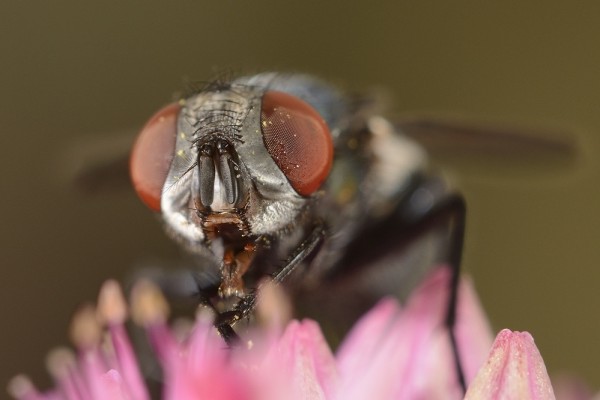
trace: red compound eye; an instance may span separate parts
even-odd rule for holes
[[[333,145],[331,135],[325,122],[316,110],[302,100],[286,93],[274,91],[269,91],[264,94],[262,101],[261,126],[264,142],[267,150],[277,165],[285,175],[294,189],[301,195],[308,196],[315,192],[327,177],[331,167],[333,158]]]
[[[176,102],[159,110],[146,124],[135,141],[130,158],[130,175],[135,190],[143,202],[154,211],[160,211],[160,204],[162,189],[166,179],[174,154],[176,135],[177,118],[180,108]]]

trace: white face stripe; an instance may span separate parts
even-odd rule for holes
[[[188,190],[176,190],[177,186],[181,185],[188,188],[191,184],[190,180],[194,178],[192,173],[184,175],[181,179],[171,186],[164,186],[161,201],[161,209],[163,219],[167,226],[174,231],[177,235],[185,238],[190,241],[197,242],[204,240],[205,236],[200,226],[193,223],[190,215],[196,211],[189,207],[191,192]]]

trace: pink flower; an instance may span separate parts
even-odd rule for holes
[[[443,323],[449,276],[448,269],[439,268],[417,289],[402,310],[395,300],[385,298],[357,323],[334,355],[316,322],[310,320],[285,322],[285,307],[272,306],[283,301],[267,300],[274,291],[266,291],[262,297],[259,314],[266,315],[268,328],[247,333],[245,346],[229,349],[212,326],[211,317],[201,311],[190,329],[172,328],[167,322],[168,306],[159,291],[148,282],[140,282],[133,290],[131,303],[132,317],[137,324],[143,326],[162,369],[162,398],[172,400],[200,399],[225,400],[325,399],[329,400],[378,399],[460,399],[463,395],[458,384],[448,332]],[[151,398],[124,327],[127,314],[127,307],[117,283],[110,281],[102,287],[97,308],[84,307],[73,320],[72,336],[77,348],[77,356],[66,350],[54,351],[48,362],[57,387],[42,394],[23,376],[16,377],[9,386],[13,396],[22,400],[95,400],[116,399],[143,400]],[[542,360],[529,335],[504,331],[498,336],[487,362],[486,357],[492,341],[488,325],[471,284],[465,280],[460,285],[457,321],[457,343],[467,382],[473,381],[466,397],[470,399],[553,399],[552,389]]]
[[[555,399],[554,392],[544,364],[540,354],[530,334],[526,332],[512,332],[508,330],[503,330],[498,334],[486,363],[472,382],[466,395],[465,399],[496,399],[500,400],[521,399]]]

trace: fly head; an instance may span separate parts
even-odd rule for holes
[[[279,241],[299,226],[304,226],[306,211],[319,195],[318,191],[328,174],[333,160],[333,145],[328,126],[319,113],[304,101],[290,94],[249,85],[233,83],[229,86],[203,91],[159,111],[142,130],[132,151],[131,172],[133,183],[141,199],[154,211],[159,211],[170,235],[187,249],[213,260],[212,268],[220,268],[220,297],[240,296],[244,291],[242,276],[253,267],[252,262],[258,249]]]

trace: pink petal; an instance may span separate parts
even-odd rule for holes
[[[130,341],[124,326],[121,324],[109,326],[109,335],[114,351],[115,362],[117,365],[118,371],[122,374],[123,384],[127,389],[133,399],[140,400],[149,399],[149,395],[143,378],[141,373]]]
[[[439,268],[430,274],[411,296],[405,308],[402,312],[395,300],[388,299],[381,302],[358,322],[340,347],[337,357],[341,379],[337,399],[361,399],[366,398],[389,399],[449,399],[462,397],[456,373],[453,354],[448,332],[444,325],[448,294],[450,272],[449,268]],[[460,282],[457,316],[457,339],[465,372],[469,379],[484,362],[492,341],[489,327],[470,282]]]
[[[261,367],[261,373],[266,374],[263,387],[267,392],[256,398],[265,399],[331,399],[337,382],[337,373],[334,358],[316,322],[306,320],[301,322],[293,321],[288,325],[282,337],[272,346]]]
[[[214,369],[210,369],[211,365],[207,362],[206,368],[201,371],[194,371],[185,361],[170,368],[165,372],[163,390],[163,399],[168,400],[201,400],[205,399],[216,400],[248,400],[252,398],[252,394],[248,389],[250,386],[246,384],[245,380],[234,370],[228,368],[218,367]]]
[[[229,362],[228,357],[233,355],[229,350],[223,340],[218,335],[210,320],[200,317],[197,321],[191,334],[186,342],[178,345],[178,351],[173,353],[162,361],[164,376],[164,399],[181,400],[209,399],[214,400],[246,400],[252,398],[252,392],[247,389],[250,387],[244,374]]]
[[[80,350],[79,359],[79,368],[86,383],[87,389],[90,391],[88,395],[90,399],[101,399],[110,398],[110,395],[113,389],[108,387],[105,380],[104,373],[109,370],[106,366],[105,359],[102,355],[99,347],[86,350]]]
[[[381,301],[355,324],[338,349],[336,353],[336,358],[340,375],[345,376],[359,376],[369,362],[371,357],[377,350],[380,342],[384,336],[388,334],[391,327],[398,316],[400,311],[400,307],[397,301],[391,298],[388,298]]]
[[[109,371],[102,375],[101,380],[103,384],[103,391],[101,396],[96,398],[100,399],[123,400],[136,400],[136,397],[132,397],[123,378],[119,372],[113,369],[109,370]]]
[[[449,284],[451,274],[449,268],[438,268],[429,275],[410,297],[402,316],[395,328],[396,335],[400,344],[406,348],[406,354],[396,360],[399,365],[399,373],[395,387],[393,398],[414,399],[459,399],[461,395],[448,331],[444,325],[447,304]]]
[[[456,382],[447,332],[443,326],[443,322],[449,274],[445,269],[440,269],[429,276],[425,281],[412,295],[405,309],[401,313],[394,301],[387,300],[379,304],[357,324],[357,331],[350,332],[348,341],[343,344],[340,351],[339,368],[343,371],[337,399],[362,399],[366,398],[391,399],[441,398],[446,399],[458,398],[460,393],[455,390],[453,395],[449,382]],[[439,364],[442,368],[435,368]]]
[[[208,369],[221,369],[226,367],[226,359],[229,354],[229,350],[223,339],[219,335],[212,322],[212,318],[208,318],[203,315],[199,315],[189,338],[187,342],[187,357],[188,368],[199,372]]]
[[[471,280],[467,277],[462,279],[460,283],[457,310],[457,316],[455,329],[457,342],[464,374],[467,384],[471,382],[479,370],[486,360],[493,341],[493,336],[492,331],[482,306],[476,293]]]
[[[109,370],[104,374],[105,386],[113,385],[115,392],[111,397],[116,398],[143,400],[149,399],[149,395],[130,341],[124,325],[128,315],[127,304],[120,286],[115,280],[108,280],[103,284],[99,293],[96,311],[97,320],[108,330],[102,350],[102,355]],[[71,374],[73,379],[66,383],[72,383],[73,389],[76,387],[75,374]]]
[[[524,400],[530,399],[535,400],[556,399],[542,358],[530,334],[526,332],[512,332],[508,330],[503,330],[498,334],[486,363],[479,372],[469,388],[465,399]]]
[[[76,358],[71,350],[63,348],[56,348],[48,354],[46,362],[47,368],[54,379],[59,393],[69,400],[81,400],[82,396],[89,396],[89,394],[80,369],[76,362]]]

